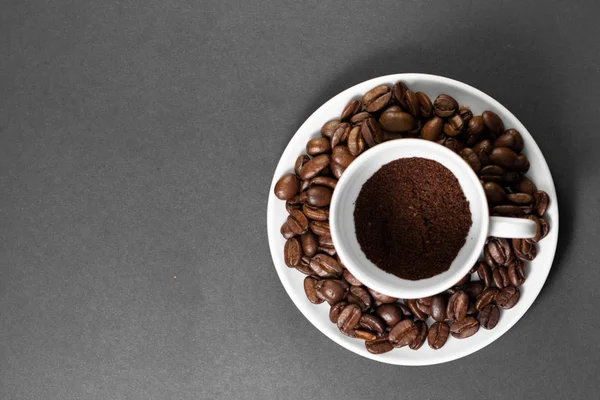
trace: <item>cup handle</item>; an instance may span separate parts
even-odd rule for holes
[[[533,238],[536,234],[537,226],[535,222],[529,219],[505,217],[491,216],[490,219],[488,236],[504,238]]]

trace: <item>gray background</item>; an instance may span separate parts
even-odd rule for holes
[[[593,1],[379,2],[287,1],[283,2],[158,0],[142,1],[0,1],[0,399],[132,399],[495,398],[536,399],[595,398],[599,390],[599,283],[600,164],[598,130],[600,76],[597,19],[600,9]],[[561,234],[554,268],[538,300],[522,320],[493,345],[457,362],[432,367],[406,368],[379,364],[349,353],[317,331],[296,309],[277,278],[266,241],[266,201],[272,175],[283,149],[301,123],[321,104],[342,90],[368,78],[399,72],[435,73],[462,80],[489,93],[514,112],[535,136],[552,170],[560,200]]]

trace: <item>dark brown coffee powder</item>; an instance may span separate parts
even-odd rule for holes
[[[431,277],[447,270],[464,244],[472,222],[469,204],[455,176],[445,167],[434,161],[422,158],[402,158],[384,165],[363,185],[355,205],[354,216],[357,239],[366,257],[383,270],[404,279],[415,280]]]

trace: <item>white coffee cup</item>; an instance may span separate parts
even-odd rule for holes
[[[387,295],[405,299],[410,298],[420,298],[437,294],[449,288],[466,275],[480,256],[487,237],[491,236],[509,238],[529,238],[535,236],[536,226],[533,221],[526,219],[490,216],[486,196],[478,177],[467,163],[459,156],[444,146],[421,139],[400,139],[382,143],[360,155],[345,171],[338,182],[331,201],[330,210],[330,230],[335,247],[342,262],[349,271],[366,286]],[[358,242],[355,231],[354,214],[355,202],[364,183],[384,165],[397,159],[419,157],[436,161],[450,170],[456,177],[470,205],[472,224],[467,236],[465,245],[461,249],[447,271],[426,279],[416,280],[405,280],[386,272],[379,268],[366,257]]]

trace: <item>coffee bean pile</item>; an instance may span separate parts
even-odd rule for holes
[[[351,100],[343,110],[340,118],[324,123],[320,136],[307,141],[306,153],[297,158],[293,173],[284,174],[275,185],[275,196],[284,201],[289,214],[280,231],[285,239],[284,256],[286,265],[305,274],[304,287],[307,298],[314,304],[328,303],[330,308],[329,318],[344,335],[363,340],[368,351],[377,354],[389,352],[395,347],[408,347],[416,351],[427,341],[432,350],[442,348],[450,336],[461,339],[474,335],[480,329],[494,329],[501,316],[501,311],[515,307],[520,297],[520,287],[526,279],[525,262],[534,260],[537,253],[536,244],[548,234],[549,226],[544,217],[550,197],[525,176],[530,167],[528,159],[522,152],[524,144],[521,134],[515,129],[506,129],[500,117],[490,110],[475,117],[470,109],[446,94],[440,94],[433,102],[425,93],[412,91],[401,81],[390,87],[382,84],[370,90],[360,99]],[[384,141],[403,138],[419,138],[436,142],[458,153],[480,177],[492,215],[529,218],[537,224],[537,233],[533,239],[509,239],[489,237],[484,248],[484,255],[464,278],[442,293],[427,298],[402,300],[379,293],[365,286],[346,270],[337,255],[330,233],[328,208],[338,180],[353,160],[363,152]]]

